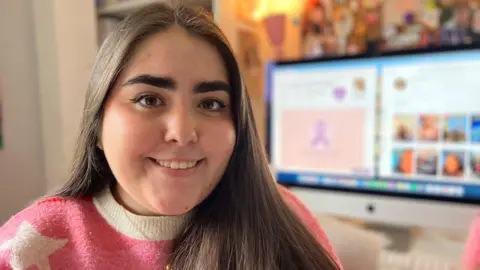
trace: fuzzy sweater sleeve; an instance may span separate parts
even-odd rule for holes
[[[66,235],[67,226],[61,226],[67,224],[65,221],[65,214],[62,205],[64,200],[59,198],[48,198],[33,204],[11,218],[0,228],[0,269],[41,269],[51,269],[50,264],[52,257],[58,256],[58,252],[66,247],[69,240],[65,237],[60,237]]]
[[[284,200],[291,209],[314,236],[316,239],[325,249],[342,270],[341,264],[332,247],[329,241],[327,236],[321,227],[318,221],[303,203],[285,187],[279,185],[279,188]]]

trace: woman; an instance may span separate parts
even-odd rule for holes
[[[464,171],[463,160],[459,155],[460,154],[450,153],[446,153],[444,158],[443,175],[448,176],[457,177],[462,176],[464,175]]]
[[[396,166],[396,170],[394,171],[404,174],[412,174],[414,170],[413,160],[414,158],[414,154],[412,150],[406,150],[398,154],[398,162]]]
[[[423,141],[437,141],[439,138],[438,119],[436,116],[430,115],[424,115],[420,117],[419,139]]]
[[[270,172],[256,129],[250,102],[241,80],[237,64],[225,37],[208,16],[185,8],[174,9],[162,4],[154,4],[140,10],[128,17],[102,46],[95,64],[87,93],[83,120],[69,182],[54,196],[41,200],[15,216],[0,229],[0,269],[26,269],[35,266],[39,269],[300,269],[341,269],[322,231],[306,208],[284,189],[278,188]]]

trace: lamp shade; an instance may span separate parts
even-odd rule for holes
[[[266,28],[267,34],[268,35],[270,40],[274,46],[278,46],[282,45],[285,38],[285,33],[286,15],[282,14],[275,14],[277,15],[272,15],[265,18],[264,18],[263,22]]]
[[[292,16],[295,16],[299,14],[303,8],[306,0],[257,0],[258,4],[256,9],[253,13],[253,18],[259,21],[267,17],[277,14],[283,14]],[[236,0],[239,1],[245,1],[243,0]]]
[[[285,37],[285,32],[287,17],[287,15],[283,14],[276,14],[263,18],[263,22],[265,26],[267,34],[270,40],[276,51],[276,59],[281,59],[283,56],[283,44]]]

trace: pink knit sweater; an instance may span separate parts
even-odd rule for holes
[[[170,250],[172,241],[180,231],[184,223],[189,218],[188,214],[172,217],[147,217],[135,215],[125,210],[121,205],[116,202],[108,188],[101,194],[93,198],[75,199],[68,199],[55,197],[45,199],[32,205],[13,217],[0,228],[0,269],[36,269],[40,270],[53,269],[164,269],[166,255]],[[280,188],[286,202],[297,214],[324,247],[333,255],[333,251],[324,233],[315,219],[307,209],[289,192],[284,188]]]

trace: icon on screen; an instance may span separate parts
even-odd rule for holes
[[[472,116],[471,123],[471,135],[470,137],[472,142],[476,143],[480,143],[480,116],[478,115],[474,115],[476,116]]]
[[[357,78],[354,80],[353,87],[357,96],[361,96],[365,93],[366,87],[365,80],[362,78]]]
[[[470,162],[470,175],[474,177],[472,178],[479,179],[480,179],[480,152],[473,152],[471,153]]]
[[[405,79],[401,78],[397,78],[394,82],[394,86],[395,90],[399,91],[400,92],[404,91],[406,88],[407,84]]]
[[[440,117],[436,115],[421,115],[419,120],[418,135],[418,139],[421,141],[438,141],[439,139],[439,130],[440,120],[439,122]]]
[[[318,120],[314,126],[312,142],[311,143],[313,147],[319,149],[323,149],[328,148],[330,144],[330,140],[329,135],[328,126],[325,122],[320,120],[319,122]]]
[[[346,87],[336,87],[335,89],[334,87],[333,94],[337,101],[343,101],[346,96],[347,92],[345,88]]]
[[[417,174],[430,175],[436,175],[437,173],[437,169],[438,155],[436,151],[432,150],[428,149],[430,150],[422,150],[417,152],[416,164],[417,168]]]
[[[453,177],[460,177],[464,175],[464,171],[465,163],[464,165],[465,157],[465,153],[461,152],[448,151],[444,151],[442,157],[442,159],[443,175]]]
[[[417,119],[415,115],[405,115],[399,114],[394,116],[394,139],[400,141],[409,141],[413,140],[414,136],[414,127],[415,129]]]
[[[448,116],[445,116],[444,120],[443,129],[443,137],[444,141],[457,143],[458,142],[464,142],[466,139],[466,132],[467,120],[466,116],[456,115],[452,115]]]
[[[394,172],[404,174],[413,174],[414,170],[414,153],[412,149],[398,149],[393,151],[393,153],[392,168]]]

